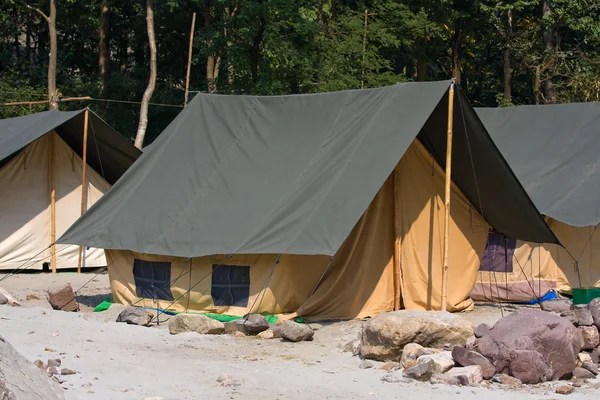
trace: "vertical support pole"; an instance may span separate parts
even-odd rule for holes
[[[193,43],[194,30],[195,26],[196,13],[193,13],[191,28],[190,35],[189,47],[187,67],[186,77],[185,98],[184,103],[184,107],[186,107],[188,102],[189,94],[189,83],[191,64],[192,59]]]
[[[442,278],[442,284],[441,307],[442,311],[446,311],[447,306],[448,268],[449,240],[450,204],[451,182],[452,141],[453,133],[453,117],[454,95],[454,80],[449,89],[448,115],[447,134],[446,169],[445,170],[445,205],[444,246],[443,244],[444,252]]]
[[[56,238],[56,207],[55,184],[54,157],[54,136],[56,132],[52,131],[49,136],[50,141],[49,148],[49,166],[50,194],[49,192],[50,200],[51,224],[50,236],[51,246],[51,261],[52,273],[56,273],[56,248],[55,244]]]
[[[87,108],[84,112],[83,140],[82,157],[82,184],[81,207],[81,216],[85,211],[86,200],[87,190],[87,179],[86,175],[87,167],[87,149],[88,127],[89,112]],[[81,269],[83,258],[83,248],[84,247],[80,246],[79,251],[77,272],[81,274]]]
[[[393,258],[394,262],[393,280],[394,286],[394,310],[399,310],[401,306],[401,297],[402,297],[400,277],[401,260],[400,239],[400,224],[398,208],[398,197],[399,193],[398,188],[398,177],[397,166],[392,174],[393,184],[393,193],[394,199],[393,198],[394,237],[394,254]]]

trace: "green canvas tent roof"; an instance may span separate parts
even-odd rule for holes
[[[374,89],[315,94],[266,97],[198,94],[121,179],[60,238],[57,242],[111,249],[126,249],[143,253],[189,257],[217,254],[249,253],[334,254],[341,245],[414,139],[418,137],[440,163],[445,165],[447,112],[450,81],[421,83],[407,83]],[[465,98],[458,89],[455,101],[453,180],[489,223],[501,232],[530,241],[558,242],[506,163]]]
[[[49,132],[53,130],[81,157],[83,145],[83,138],[84,110],[66,112],[58,111],[47,111],[24,116],[0,120],[0,166],[7,162],[13,156],[26,146]],[[89,117],[87,163],[108,182],[114,184],[142,153],[135,146],[94,113],[90,110]]]
[[[594,226],[600,224],[600,103],[572,103],[570,104],[508,107],[504,108],[480,108],[476,111],[498,147],[536,205],[540,212],[562,222],[575,226]]]

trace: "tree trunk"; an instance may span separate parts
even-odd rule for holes
[[[462,42],[462,38],[461,21],[462,20],[458,19],[455,24],[455,31],[453,39],[452,56],[452,78],[458,83],[460,83],[461,75],[461,60]]]
[[[156,85],[157,71],[157,54],[154,31],[153,0],[146,0],[146,14],[147,30],[150,52],[150,76],[148,85],[143,95],[141,105],[139,123],[135,141],[135,146],[140,149],[142,148],[148,122],[148,109],[149,103]]]
[[[118,58],[119,62],[119,70],[121,74],[125,73],[127,69],[128,59],[129,37],[129,32],[127,28],[121,26],[119,30]]]
[[[57,56],[57,43],[56,20],[56,13],[55,0],[50,0],[50,13],[47,18],[49,29],[50,49],[48,69],[48,85],[49,107],[50,110],[58,110],[58,93],[56,87],[56,78]]]
[[[417,59],[416,64],[416,80],[419,81],[425,81],[427,80],[428,72],[428,64],[426,59],[422,57],[421,57]]]
[[[261,9],[259,19],[257,35],[254,37],[252,50],[251,55],[251,70],[253,82],[256,82],[258,78],[259,63],[260,57],[260,50],[263,39],[266,26],[266,21],[264,15],[264,10]],[[258,1],[262,8],[263,0]]]
[[[229,49],[232,47],[232,42],[227,39],[228,36],[227,27],[237,10],[237,6],[231,12],[229,7],[226,7],[225,10],[226,22],[224,28],[224,36],[227,41],[227,46],[228,50],[227,54],[227,81],[230,91],[233,84],[234,67],[230,60],[231,58],[229,53]]]
[[[25,57],[29,68],[31,68],[32,61],[31,56],[31,17],[27,14],[26,27],[25,52]]]
[[[541,86],[540,82],[541,78],[541,67],[539,64],[535,69],[535,73],[534,77],[533,88],[535,102],[535,106],[540,104],[540,94]]]
[[[551,78],[555,69],[551,65],[550,64],[548,68],[549,77],[545,80],[544,85],[544,90],[546,102],[551,104],[558,103],[558,98],[557,93]],[[553,28],[549,25],[544,27],[543,35],[544,43],[547,49],[551,53],[555,53],[554,40],[554,33]],[[548,17],[551,15],[552,11],[550,3],[550,0],[542,0],[543,16]]]
[[[106,93],[108,82],[110,78],[110,49],[109,45],[110,27],[110,6],[108,0],[102,0],[101,7],[101,23],[99,33],[99,62],[101,81],[101,85],[100,89],[102,99],[106,98]],[[101,111],[103,115],[106,111],[106,102],[101,102]]]
[[[212,49],[211,52],[208,56],[207,59],[206,71],[207,87],[209,93],[216,93],[217,89],[216,81],[219,75],[220,59]],[[209,50],[213,43],[212,28],[212,20],[210,10],[211,0],[207,0],[204,4],[203,12],[204,20],[204,26],[207,33],[207,46]]]
[[[507,104],[511,103],[512,99],[511,88],[511,79],[512,75],[511,64],[511,47],[512,19],[512,11],[509,9],[507,12],[507,31],[505,37],[504,60],[503,72],[504,78],[504,100]]]

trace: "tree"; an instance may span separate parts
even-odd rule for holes
[[[99,32],[99,62],[101,82],[100,90],[102,98],[106,98],[106,91],[110,76],[110,45],[109,41],[110,31],[110,6],[108,0],[102,0],[101,5],[101,22]],[[105,112],[106,107],[106,103],[102,103]]]
[[[150,53],[150,75],[148,85],[143,95],[140,110],[139,123],[135,141],[135,146],[142,150],[148,122],[148,112],[149,102],[155,89],[157,77],[157,54],[154,30],[154,7],[153,0],[146,0],[146,14],[147,30]]]

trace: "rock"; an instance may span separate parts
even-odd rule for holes
[[[570,394],[574,392],[574,387],[567,385],[563,385],[556,388],[555,392],[558,394],[565,395],[566,395]]]
[[[39,360],[35,360],[33,363],[35,366],[43,370],[47,369],[46,368],[46,366],[42,361],[38,359]]]
[[[40,299],[37,295],[33,294],[29,294],[25,296],[27,301],[36,300],[40,300]]]
[[[267,330],[261,332],[257,334],[257,338],[258,337],[262,339],[273,339],[274,337],[273,331],[271,329],[267,329]]]
[[[281,334],[282,338],[295,342],[303,341],[311,339],[313,337],[314,333],[311,328],[304,324],[300,324],[290,320],[288,320],[281,324]]]
[[[573,377],[570,381],[570,385],[574,387],[582,387],[586,382],[586,380]]]
[[[243,381],[239,378],[227,374],[223,374],[218,377],[216,381],[219,383],[219,386],[224,387],[238,387],[242,385]]]
[[[589,354],[590,357],[592,362],[596,364],[599,364],[600,359],[599,354],[599,350],[600,349],[596,348]]]
[[[461,367],[455,367],[449,370],[445,375],[451,376],[457,378],[461,385],[468,386],[473,384],[480,383],[483,379],[481,369],[478,365],[471,365],[473,366]]]
[[[396,362],[393,362],[389,361],[380,366],[380,368],[379,369],[384,371],[389,372],[401,369],[401,367],[400,363]]]
[[[410,379],[405,378],[400,375],[396,374],[386,374],[380,379],[384,382],[389,383],[410,383],[413,381]]]
[[[59,375],[59,371],[56,367],[52,366],[46,368],[46,372],[49,378],[55,375]]]
[[[491,328],[488,324],[482,323],[475,328],[474,333],[475,338],[480,338],[489,332]]]
[[[578,318],[573,311],[570,310],[565,312],[560,313],[560,316],[566,319],[570,322],[576,326],[578,326],[579,319]]]
[[[48,367],[60,367],[61,365],[61,359],[57,359],[59,358],[55,359],[48,359],[47,364]]]
[[[595,298],[588,304],[588,308],[591,313],[594,323],[595,326],[600,329],[600,298]]]
[[[479,340],[477,348],[478,353],[489,359],[495,367],[497,373],[510,374],[513,360],[518,364],[518,369],[521,370],[526,360],[532,361],[537,360],[535,365],[538,369],[533,376],[555,380],[559,379],[572,372],[576,365],[581,345],[581,335],[576,327],[560,316],[547,312],[529,309],[521,309],[499,320],[490,331]],[[526,376],[522,377],[514,373],[511,374],[524,382],[539,383],[531,381],[532,373],[529,367]],[[540,357],[527,353],[512,353],[515,351],[531,351],[539,353]]]
[[[594,321],[590,310],[586,308],[582,309],[577,309],[573,310],[573,312],[577,318],[577,324],[575,325],[582,326],[589,326],[593,325]]]
[[[70,311],[75,312],[79,310],[79,305],[77,301],[71,284],[67,284],[63,286],[47,292],[48,296],[48,300],[53,309],[57,310]]]
[[[360,342],[359,338],[349,342],[344,345],[342,349],[343,352],[351,352],[353,356],[356,356],[360,354]]]
[[[429,359],[425,361],[410,368],[404,370],[403,375],[405,377],[421,381],[428,381],[435,372],[436,366],[434,361]]]
[[[72,375],[76,374],[76,371],[73,370],[68,368],[62,368],[60,372],[60,375]]]
[[[560,313],[572,310],[572,301],[565,299],[556,299],[552,300],[542,301],[540,304],[542,310],[555,313],[561,314]]]
[[[8,300],[6,296],[4,296],[1,292],[0,295],[0,305],[4,305],[8,304],[9,301]]]
[[[13,306],[13,307],[20,306],[20,304],[11,294],[7,292],[4,288],[0,287],[0,294],[4,296],[8,301],[8,305]]]
[[[369,320],[364,326],[361,336],[361,354],[366,358],[384,361],[396,361],[400,359],[404,347],[410,343],[416,343],[425,347],[441,348],[446,344],[458,345],[463,346],[468,338],[473,335],[473,327],[470,322],[454,314],[438,311],[402,310],[382,313]]]
[[[434,362],[433,373],[442,374],[446,372],[450,369],[454,367],[455,363],[454,359],[452,357],[452,353],[448,351],[444,351],[439,353],[429,355],[425,355],[421,356],[417,359],[416,365],[427,362],[430,360]]]
[[[233,334],[234,337],[240,338],[244,338],[246,337],[246,333],[245,335],[244,333],[239,331],[235,331]]]
[[[403,349],[400,362],[403,368],[407,369],[412,367],[416,365],[416,361],[420,356],[434,354],[439,353],[443,350],[437,349],[426,348],[418,344],[414,343],[409,343]]]
[[[470,350],[475,350],[477,346],[477,338],[474,336],[472,336],[468,338],[464,347]]]
[[[598,330],[595,326],[579,326],[577,329],[581,332],[582,340],[583,338],[581,349],[586,350],[593,350],[599,345],[600,341],[600,336]]]
[[[47,376],[46,371],[41,369],[26,359],[13,348],[4,338],[0,337],[0,399],[7,400],[64,400],[64,396],[63,391],[57,383],[53,381]]]
[[[185,332],[196,332],[202,334],[221,334],[225,331],[223,323],[205,316],[196,314],[177,314],[169,319],[168,325],[170,334],[177,334]]]
[[[598,368],[597,364],[589,361],[582,363],[582,365],[581,367],[589,371],[595,375],[598,375]]]
[[[584,368],[579,367],[574,369],[573,374],[574,377],[580,379],[591,379],[595,378],[596,375],[595,375],[590,371]]]
[[[239,320],[244,324],[246,334],[251,335],[255,335],[266,330],[270,328],[269,324],[265,317],[259,314],[251,314]]]
[[[517,378],[504,374],[495,374],[491,379],[492,381],[503,385],[507,385],[515,387],[521,386],[522,382]]]
[[[460,385],[460,381],[457,377],[445,374],[435,374],[431,376],[430,381],[431,384],[442,384],[449,385],[458,386]]]
[[[360,363],[359,368],[362,369],[368,369],[373,368],[373,363],[367,360],[364,360]]]
[[[531,350],[512,350],[510,353],[510,368],[513,376],[521,380],[525,384],[532,384],[552,380],[552,369],[546,363],[542,354],[537,351]]]
[[[129,324],[143,326],[149,326],[153,318],[151,313],[143,309],[136,307],[129,306],[122,311],[118,316],[115,322],[123,322]]]
[[[272,324],[271,323],[270,328],[273,332],[274,338],[281,338],[281,324]]]
[[[582,352],[578,354],[578,359],[580,363],[587,362],[591,362],[592,360],[592,358],[590,354],[588,353]]]
[[[454,347],[452,354],[453,359],[461,366],[479,365],[482,371],[482,375],[484,379],[490,379],[495,373],[495,368],[493,364],[486,358],[480,354],[474,351],[469,350],[465,348],[459,347]]]

